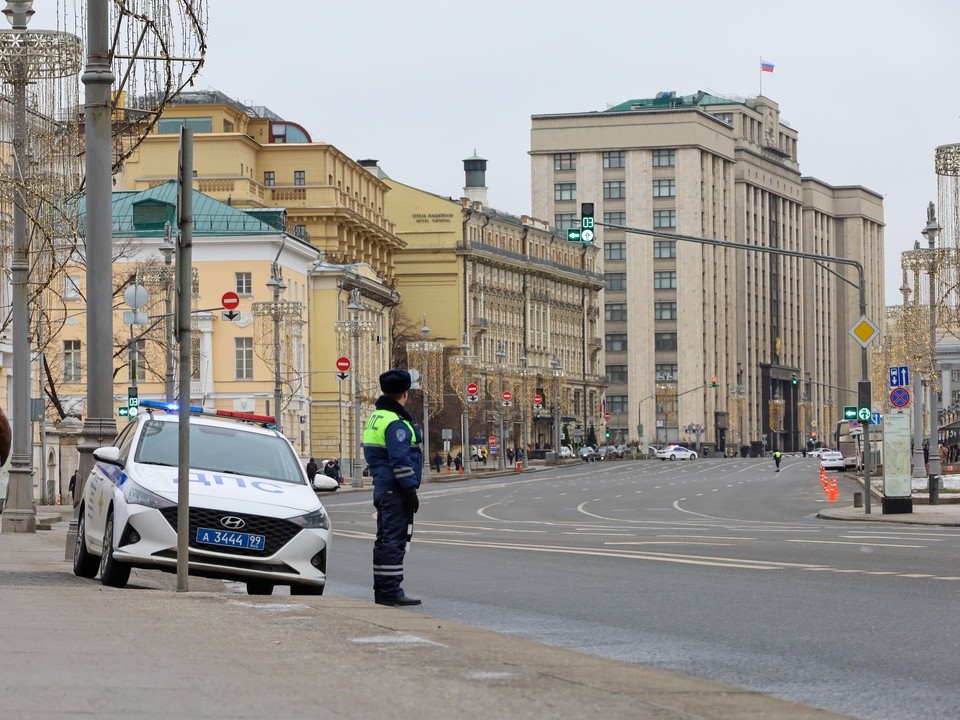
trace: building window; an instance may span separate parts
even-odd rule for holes
[[[626,213],[623,211],[617,211],[615,212],[604,212],[603,217],[604,224],[611,225],[626,226]]]
[[[627,321],[627,308],[626,303],[605,303],[605,321],[615,322],[618,321]]]
[[[605,410],[613,415],[618,415],[627,413],[628,405],[628,395],[607,395],[605,402]]]
[[[626,196],[626,181],[603,181],[603,199],[624,199]]]
[[[252,295],[252,272],[235,272],[235,284],[236,292],[241,295]]]
[[[610,242],[604,243],[604,260],[626,260],[626,243],[621,241],[622,242]]]
[[[677,320],[677,302],[654,302],[655,320]]]
[[[677,333],[673,332],[667,332],[665,333],[655,333],[655,351],[677,351]]]
[[[713,113],[713,117],[731,126],[733,125],[733,113],[731,112]]]
[[[674,197],[676,194],[676,188],[675,179],[658,179],[653,181],[653,197]]]
[[[658,149],[653,151],[653,167],[660,167],[675,166],[675,149]]]
[[[64,278],[63,296],[64,300],[77,300],[81,299],[78,281],[73,277],[67,274]]]
[[[235,348],[236,380],[253,380],[253,338],[247,337],[239,337],[235,339]]]
[[[576,153],[556,153],[554,156],[554,167],[555,171],[574,170],[576,169]]]
[[[555,183],[554,187],[555,191],[555,201],[576,200],[577,196],[576,191],[576,183]]]
[[[610,291],[621,291],[626,289],[626,273],[605,273],[605,290]]]
[[[128,377],[131,382],[135,379],[138,381],[142,381],[146,380],[145,339],[141,339],[133,341],[133,351],[129,355],[131,363],[130,369]]]
[[[653,224],[654,228],[676,228],[676,212],[675,208],[670,210],[654,210],[653,215]]]
[[[657,382],[677,382],[677,363],[667,363],[661,364],[655,364],[655,378]]]
[[[81,382],[81,342],[78,340],[66,340],[63,344],[63,383],[77,383]]]
[[[676,258],[676,241],[670,240],[654,240],[653,245],[653,257],[656,259],[669,259]]]
[[[621,168],[625,167],[625,153],[622,149],[618,151],[604,151],[602,154],[602,165],[604,169]]]
[[[606,334],[605,339],[605,348],[607,352],[623,352],[627,350],[627,334],[624,333],[620,334]]]
[[[606,365],[606,380],[610,383],[626,383],[628,379],[628,365]]]
[[[275,186],[275,171],[264,171],[264,186],[271,187]]]
[[[165,119],[161,118],[158,122],[158,134],[176,134],[180,132],[181,127],[185,127],[196,133],[209,133],[213,132],[213,125],[211,117],[199,117],[195,118],[179,118]]]
[[[676,271],[654,271],[654,289],[676,289],[677,285],[677,275]]]
[[[302,238],[307,238],[307,233],[306,226],[304,225],[298,224],[294,226],[294,233],[295,237]]]
[[[580,225],[579,216],[575,213],[560,213],[555,215],[555,227],[560,230],[578,229]]]
[[[294,173],[294,186],[305,186],[305,171],[301,170],[295,170]]]

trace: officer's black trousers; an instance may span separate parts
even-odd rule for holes
[[[373,569],[375,598],[396,598],[402,594],[401,585],[403,579],[403,561],[413,519],[413,514],[408,511],[401,494],[393,490],[374,490],[374,504],[377,511],[377,534],[373,551]]]

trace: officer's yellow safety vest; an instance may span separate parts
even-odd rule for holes
[[[369,417],[364,430],[362,441],[364,447],[368,445],[382,447],[386,447],[386,428],[396,420],[402,420],[409,429],[411,437],[411,446],[417,445],[416,433],[411,423],[391,410],[377,409]]]

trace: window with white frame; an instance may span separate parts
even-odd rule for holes
[[[305,170],[295,170],[294,173],[294,186],[305,186]]]
[[[235,376],[237,380],[253,380],[253,337],[239,337],[235,339]]]
[[[264,171],[264,186],[269,187],[275,186],[275,171]]]
[[[82,370],[81,340],[67,340],[63,342],[63,383],[79,383],[82,379]]]
[[[252,272],[235,272],[235,291],[240,295],[252,295]]]
[[[77,300],[81,299],[78,281],[75,277],[65,274],[64,279],[63,298],[66,300]]]

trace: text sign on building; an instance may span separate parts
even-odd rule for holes
[[[889,384],[891,388],[904,387],[909,386],[909,370],[908,366],[891,366],[889,369]]]
[[[883,492],[886,497],[910,497],[912,492],[910,414],[889,414],[884,419],[883,452]]]

